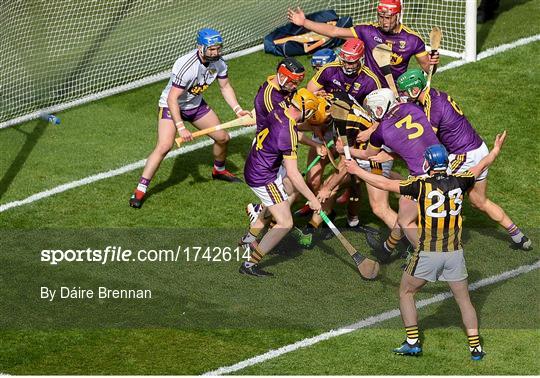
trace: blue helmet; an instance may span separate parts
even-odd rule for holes
[[[221,34],[217,30],[209,28],[204,28],[199,30],[197,36],[197,44],[206,47],[217,45],[223,45],[223,40]]]
[[[220,34],[217,30],[208,28],[204,28],[199,30],[197,36],[197,43],[200,53],[204,58],[207,61],[211,62],[219,60],[221,58],[220,54],[210,56],[206,53],[208,48],[214,46],[222,46],[223,42],[222,36]]]
[[[324,48],[314,53],[311,60],[311,64],[313,68],[317,69],[328,63],[332,62],[336,60],[336,56],[335,52],[331,49],[327,48]]]
[[[443,144],[437,144],[427,147],[424,153],[425,162],[424,163],[424,169],[427,173],[431,170],[440,171],[444,171],[447,169],[449,162],[448,153]]]

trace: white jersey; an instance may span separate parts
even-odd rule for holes
[[[178,102],[182,110],[187,110],[196,108],[201,104],[202,98],[202,94],[216,78],[227,78],[227,64],[221,58],[217,61],[207,63],[207,66],[202,63],[199,57],[197,48],[195,50],[179,58],[174,64],[169,82],[161,94],[159,101],[159,107],[168,107],[167,102],[167,97],[172,86],[184,89],[184,93],[178,98]]]

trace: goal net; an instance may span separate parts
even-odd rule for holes
[[[306,13],[333,8],[340,16],[351,15],[355,23],[376,21],[376,0],[271,0],[208,0],[200,2],[180,0],[5,0],[0,2],[0,18],[2,20],[0,54],[0,129],[38,117],[44,113],[51,113],[150,83],[167,78],[172,65],[177,58],[195,47],[196,31],[205,26],[220,30],[225,40],[224,52],[231,57],[259,49],[265,35],[286,22],[287,7],[300,5]],[[458,58],[464,55],[466,38],[465,27],[466,3],[476,0],[405,0],[403,22],[420,33],[427,40],[432,26],[437,25],[443,29],[442,50]]]

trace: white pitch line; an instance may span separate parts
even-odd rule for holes
[[[305,348],[318,343],[335,337],[353,332],[382,322],[400,316],[400,309],[395,309],[373,316],[369,317],[353,324],[323,333],[319,335],[296,342],[251,358],[229,366],[221,367],[215,370],[202,374],[205,375],[220,375],[233,373],[243,369],[286,354],[302,348]],[[469,290],[473,291],[489,285],[495,284],[540,268],[540,260],[533,264],[521,266],[513,270],[507,271],[500,274],[483,279],[469,285]],[[452,293],[447,291],[417,302],[415,306],[419,309],[435,303],[437,303],[452,297]]]
[[[13,208],[32,203],[37,201],[68,190],[120,175],[144,167],[146,159],[109,171],[100,173],[75,181],[70,182],[45,191],[40,192],[23,199],[10,202],[0,205],[0,213]],[[478,54],[477,59],[481,60],[517,47],[519,47],[540,40],[540,33],[533,36],[517,40],[511,43],[492,48]],[[211,145],[213,142],[210,138],[206,140],[181,148],[170,153],[166,156],[166,159],[174,157]],[[448,64],[437,70],[440,73],[450,69],[456,68],[469,63],[463,60],[459,60]],[[247,134],[254,128],[250,127],[237,130],[230,133],[232,137]]]
[[[0,213],[12,208],[35,202],[44,198],[72,189],[126,173],[143,167],[146,163],[146,159],[144,159],[116,169],[100,173],[61,185],[48,190],[37,193],[24,199],[11,202],[0,205]],[[172,158],[181,155],[209,146],[213,144],[213,139],[207,138],[202,141],[182,147],[169,153],[165,158],[166,159]],[[253,132],[254,126],[250,126],[230,132],[231,137],[235,137]]]
[[[535,42],[540,40],[540,34],[532,36],[523,38],[515,41],[511,43],[505,44],[491,48],[479,53],[477,56],[477,61],[505,52],[511,49]],[[464,60],[457,60],[459,61],[454,61],[444,66],[437,70],[438,73],[443,72],[447,70],[459,67],[472,62],[468,62]]]

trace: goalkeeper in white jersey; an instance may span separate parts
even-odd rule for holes
[[[222,94],[225,100],[238,117],[250,114],[239,105],[227,74],[227,65],[221,57],[223,40],[219,32],[213,29],[204,28],[198,32],[196,49],[178,59],[173,66],[170,79],[159,100],[158,129],[158,138],[156,146],[148,158],[137,187],[131,197],[129,203],[133,208],[140,208],[151,180],[163,159],[172,148],[176,133],[185,141],[193,140],[190,132],[185,126],[184,122],[189,122],[199,129],[205,129],[213,127],[221,123],[216,114],[203,99],[202,93],[217,79]],[[212,178],[230,182],[242,182],[235,175],[226,170],[225,165],[228,144],[230,137],[226,131],[221,130],[208,134],[214,140],[213,151],[214,158]]]

